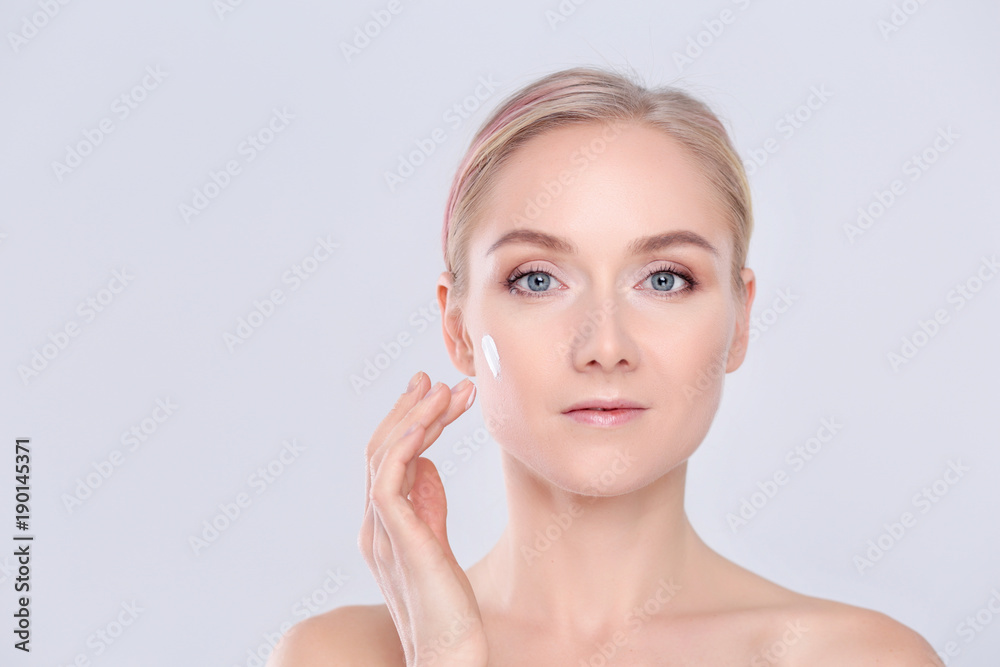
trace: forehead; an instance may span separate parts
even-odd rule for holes
[[[638,124],[585,123],[549,130],[519,146],[502,166],[491,189],[475,237],[478,245],[488,246],[494,238],[513,229],[530,228],[566,235],[608,232],[608,239],[617,235],[622,246],[633,237],[679,230],[689,230],[709,239],[721,251],[728,249],[730,232],[717,192],[686,147],[660,129]]]

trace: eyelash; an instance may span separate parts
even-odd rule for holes
[[[658,273],[671,273],[683,279],[687,284],[683,289],[664,292],[658,290],[652,290],[658,293],[659,298],[670,299],[695,290],[699,284],[691,275],[669,264],[663,264],[653,268],[643,276],[641,282]],[[542,292],[536,292],[519,288],[516,284],[519,279],[529,274],[541,273],[556,278],[551,273],[536,267],[528,267],[524,269],[516,269],[512,275],[504,281],[510,294],[522,296],[529,298],[543,298],[553,290],[549,290]]]

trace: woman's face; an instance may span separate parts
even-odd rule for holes
[[[722,210],[713,199],[710,185],[679,144],[661,131],[638,125],[585,124],[551,130],[524,143],[503,168],[489,204],[469,241],[468,294],[461,318],[445,318],[446,338],[455,365],[477,378],[478,398],[491,434],[504,450],[551,484],[580,494],[611,496],[644,487],[687,459],[704,439],[719,404],[725,375],[742,364],[747,335],[746,323],[753,296],[753,274],[746,268],[743,277],[750,282],[745,307],[740,308],[730,284],[732,241]],[[603,399],[629,401],[641,407],[626,422],[612,426],[589,423],[601,414],[566,412],[577,403]],[[494,339],[499,356],[500,376],[494,379],[480,342],[486,333]]]

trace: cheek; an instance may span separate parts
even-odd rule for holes
[[[486,329],[480,338],[480,344],[475,352],[475,363],[477,374],[477,395],[487,429],[498,443],[514,443],[534,441],[527,426],[538,419],[535,413],[545,409],[544,398],[550,393],[546,372],[551,372],[551,368],[542,369],[539,357],[541,351],[533,341],[538,341],[536,333],[507,324]]]
[[[684,340],[679,341],[676,347],[659,350],[663,363],[671,369],[671,375],[683,384],[688,384],[696,381],[703,385],[707,379],[719,380],[724,375],[728,356],[729,340],[719,330],[705,330],[702,335],[691,335],[685,331]]]
[[[673,335],[665,336],[659,345],[646,347],[655,358],[665,395],[673,396],[673,400],[695,410],[692,416],[700,415],[701,419],[711,419],[720,401],[725,378],[731,340],[731,319],[723,311],[701,319],[690,326],[678,327]]]

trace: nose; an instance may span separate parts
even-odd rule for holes
[[[607,372],[618,370],[633,370],[638,360],[638,347],[629,330],[627,309],[623,304],[627,301],[617,292],[600,302],[588,304],[573,315],[574,324],[569,336],[568,353],[575,369],[581,372],[596,370]]]

